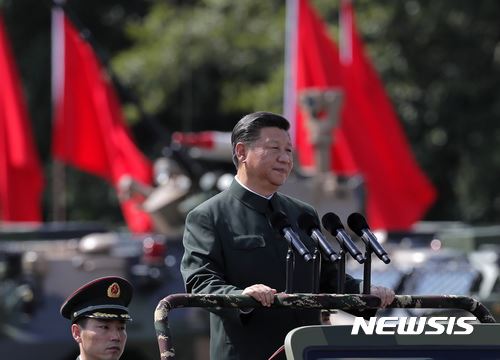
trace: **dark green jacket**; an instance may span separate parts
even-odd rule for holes
[[[284,292],[286,285],[286,255],[288,247],[287,242],[273,230],[268,221],[268,200],[244,189],[237,181],[233,181],[229,189],[213,197],[192,210],[187,217],[183,241],[185,250],[181,265],[181,269],[187,292],[217,294],[241,294],[244,288],[259,283],[275,288],[279,292]],[[248,315],[242,315],[238,309],[219,309],[211,312],[211,335],[210,350],[212,360],[246,359],[253,360],[266,359],[283,344],[287,333],[298,326],[319,324],[319,312],[314,310],[268,309],[256,309]],[[313,243],[311,239],[297,228],[297,218],[305,211],[317,217],[315,210],[305,203],[277,192],[272,199],[273,209],[286,212],[292,226],[312,253]],[[312,293],[312,266],[296,254],[295,259],[294,282],[293,293]],[[331,293],[335,291],[336,275],[333,265],[323,261],[320,288],[320,292]],[[346,283],[346,292],[359,293],[359,280],[348,277]]]

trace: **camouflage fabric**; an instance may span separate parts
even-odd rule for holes
[[[175,359],[175,352],[168,323],[168,314],[171,309],[186,307],[200,307],[211,308],[216,307],[239,308],[261,308],[261,304],[249,296],[243,295],[181,294],[173,294],[163,299],[159,302],[154,315],[156,333],[160,350],[161,360]],[[380,299],[372,295],[351,294],[347,295],[331,294],[277,294],[271,308],[300,308],[309,309],[313,308],[320,309],[335,309],[347,311],[357,309],[377,309],[380,305]],[[490,312],[478,301],[469,297],[448,295],[440,296],[423,296],[397,295],[389,308],[452,308],[465,310],[471,312],[481,323],[495,323],[494,319]]]

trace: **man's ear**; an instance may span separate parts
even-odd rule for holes
[[[238,142],[235,147],[235,153],[238,160],[238,164],[239,162],[240,164],[245,162],[247,155],[247,148],[245,144],[241,142]]]
[[[82,330],[80,326],[76,324],[72,324],[71,328],[72,336],[77,343],[81,343],[81,332]]]

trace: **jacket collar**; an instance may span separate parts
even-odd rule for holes
[[[269,202],[270,200],[274,210],[279,210],[279,197],[277,191],[269,201],[264,197],[247,190],[243,187],[234,179],[231,185],[228,190],[230,194],[239,200],[247,206],[257,211],[266,214],[269,210]]]

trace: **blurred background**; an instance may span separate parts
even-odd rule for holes
[[[299,27],[296,15],[305,3],[291,10],[292,1],[275,0],[203,0],[165,1],[67,0],[64,5],[66,17],[94,55],[110,89],[116,92],[124,127],[149,171],[142,181],[114,172],[100,176],[98,171],[82,171],[81,163],[59,152],[59,162],[54,155],[55,131],[54,123],[58,118],[56,71],[71,68],[54,62],[55,34],[51,1],[0,0],[0,13],[24,100],[35,153],[43,175],[39,216],[27,222],[8,219],[0,224],[0,352],[20,350],[19,359],[43,352],[55,360],[76,357],[68,325],[57,313],[64,298],[85,281],[112,273],[130,278],[139,290],[133,303],[134,322],[129,330],[131,345],[124,359],[158,359],[152,315],[157,302],[167,294],[184,291],[179,271],[183,219],[190,209],[229,185],[234,173],[227,134],[244,114],[260,110],[291,114],[284,106],[291,72],[290,42]],[[355,0],[355,24],[367,60],[386,92],[411,159],[433,194],[405,226],[375,226],[393,260],[388,267],[374,262],[373,282],[392,287],[402,294],[454,294],[476,296],[500,319],[499,253],[500,239],[500,208],[499,173],[494,169],[500,165],[500,31],[500,5],[497,1]],[[367,186],[372,185],[363,172],[316,171],[303,156],[298,143],[296,171],[283,191],[312,203],[320,215],[333,210],[344,220],[351,211],[369,212]],[[206,354],[206,313],[185,310],[173,315],[172,328],[177,327],[181,359],[202,359]],[[309,0],[307,5],[314,11],[332,42],[342,48],[341,1]],[[134,230],[120,203],[132,201],[151,218],[152,225]],[[374,133],[359,124],[353,131],[369,139]],[[362,278],[361,266],[349,263],[347,271]],[[391,131],[378,144],[397,143]],[[314,84],[325,89],[338,84],[334,74],[332,83]],[[404,176],[396,182],[402,185],[415,179]],[[0,77],[0,89],[7,89],[7,79]],[[76,64],[74,74],[89,70]],[[333,158],[334,169],[345,164]],[[34,346],[19,348],[19,341]],[[308,112],[297,105],[291,110]],[[121,155],[110,159],[120,164]],[[45,332],[49,323],[54,331]],[[194,335],[196,346],[189,346]]]
[[[129,1],[73,1],[68,6],[84,26],[90,30],[103,57],[128,94],[120,94],[127,121],[140,149],[152,160],[158,156],[171,131],[230,130],[241,116],[259,108],[282,113],[284,70],[285,22],[285,1]],[[369,55],[385,86],[418,161],[437,189],[438,198],[425,218],[435,220],[458,220],[476,224],[494,223],[500,219],[500,200],[497,188],[498,178],[494,169],[500,161],[497,155],[500,137],[497,121],[500,109],[496,94],[499,85],[499,30],[496,21],[500,6],[494,1],[460,2],[404,1],[359,1],[355,3],[359,31],[362,35]],[[3,0],[3,11],[6,25],[25,93],[37,146],[46,176],[50,176],[51,112],[50,18],[50,1]],[[69,174],[73,186],[69,186],[68,219],[121,221],[113,189],[82,172]],[[311,1],[327,24],[333,37],[337,35],[339,6],[337,1]],[[153,133],[140,116],[139,106],[165,128],[165,133]],[[44,193],[44,218],[50,220],[51,198],[48,187]],[[77,191],[82,185],[93,190],[85,193]]]

